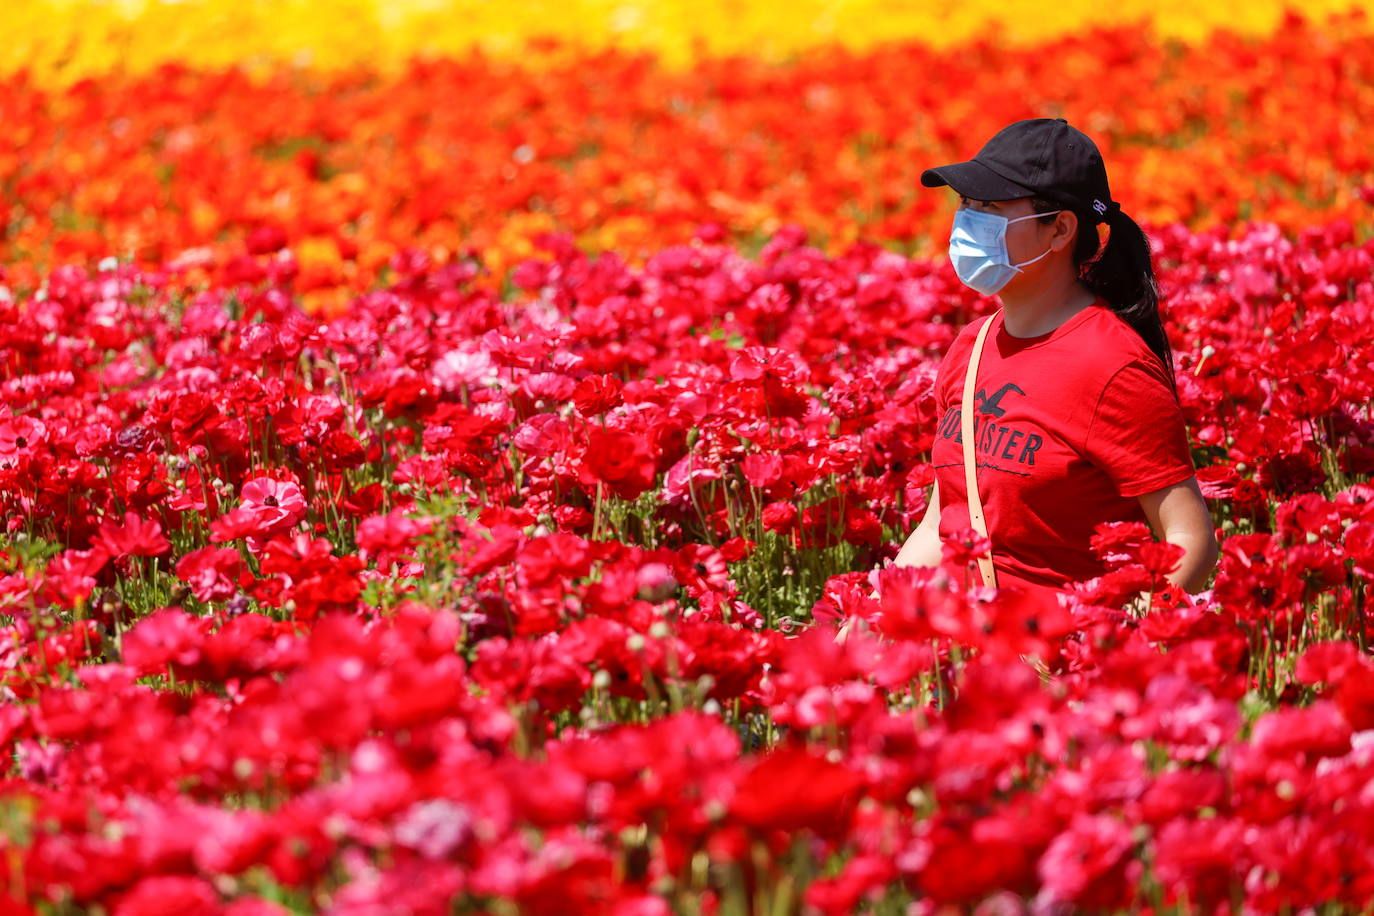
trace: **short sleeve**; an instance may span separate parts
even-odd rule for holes
[[[1195,474],[1183,416],[1162,365],[1134,360],[1116,371],[1104,388],[1088,427],[1084,447],[1085,455],[1108,474],[1122,498],[1136,497],[1185,480]]]

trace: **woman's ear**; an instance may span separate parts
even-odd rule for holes
[[[1075,242],[1079,224],[1078,216],[1071,209],[1065,209],[1056,215],[1056,220],[1052,226],[1051,247],[1057,250],[1067,247],[1072,248]]]

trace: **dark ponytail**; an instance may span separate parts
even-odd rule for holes
[[[1159,295],[1148,238],[1136,222],[1112,202],[1105,215],[1109,231],[1107,242],[1100,250],[1094,212],[1071,207],[1078,217],[1079,228],[1072,261],[1079,270],[1079,276],[1091,291],[1105,299],[1115,313],[1128,323],[1160,359],[1176,392],[1172,354],[1160,313]],[[1035,196],[1030,202],[1036,213],[1064,209],[1066,204]]]

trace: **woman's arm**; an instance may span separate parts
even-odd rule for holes
[[[1140,496],[1139,501],[1156,536],[1162,540],[1183,548],[1185,552],[1178,567],[1167,577],[1170,582],[1191,593],[1203,590],[1217,561],[1219,550],[1210,513],[1195,476],[1184,481]]]
[[[899,566],[911,566],[930,567],[937,566],[941,559],[941,546],[938,533],[940,514],[941,510],[938,489],[938,481],[932,487],[930,501],[920,522],[904,543],[893,563]]]
[[[941,547],[938,534],[938,527],[940,512],[937,482],[932,487],[930,501],[920,522],[904,543],[892,564],[900,566],[936,566],[941,558]],[[850,618],[838,631],[835,641],[842,644],[846,642],[854,619]],[[879,600],[879,592],[875,589],[870,597],[875,600]],[[859,625],[862,630],[865,625],[861,619]]]

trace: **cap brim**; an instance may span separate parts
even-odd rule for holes
[[[985,165],[975,160],[963,162],[927,169],[921,174],[921,183],[927,187],[937,187],[947,185],[963,196],[975,200],[1009,200],[1032,196],[1037,192],[1003,177]]]

